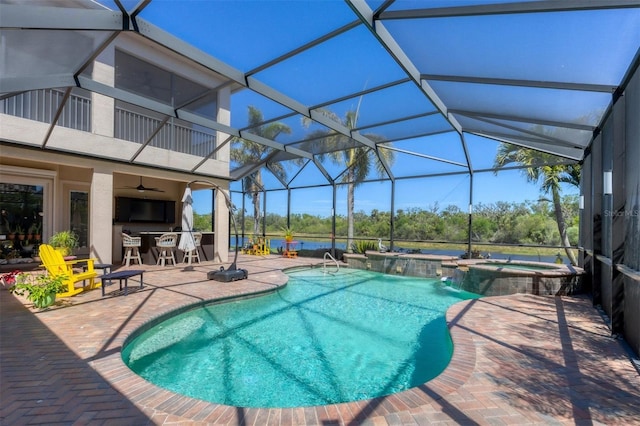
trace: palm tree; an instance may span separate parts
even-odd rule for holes
[[[274,141],[281,133],[290,134],[292,130],[286,125],[279,122],[274,122],[266,124],[262,124],[264,120],[262,112],[253,106],[248,106],[248,127],[250,132],[254,134]],[[258,236],[260,229],[260,193],[263,187],[261,167],[243,178],[243,188],[247,197],[251,198],[253,205],[253,211],[254,225],[253,234]],[[231,143],[242,143],[242,149],[232,149],[230,155],[232,160],[237,162],[242,165],[256,163],[262,160],[264,155],[272,148],[249,140],[238,138],[234,138]],[[273,163],[270,168],[273,173],[284,179],[287,173],[280,163]]]
[[[523,170],[528,182],[541,183],[541,191],[546,194],[551,193],[554,207],[556,220],[561,238],[561,242],[572,265],[577,265],[577,260],[571,248],[567,234],[567,230],[561,203],[560,188],[560,183],[569,183],[579,188],[581,169],[580,164],[558,165],[552,165],[555,161],[556,157],[550,154],[545,153],[513,145],[502,143],[499,148],[494,163],[495,168],[503,167],[508,164],[515,164],[526,166]]]
[[[348,226],[347,237],[347,251],[352,253],[352,245],[354,237],[354,197],[355,189],[369,174],[374,164],[378,175],[383,177],[386,173],[382,162],[378,160],[378,156],[389,165],[393,163],[395,157],[393,151],[384,149],[373,149],[361,145],[349,148],[344,148],[352,144],[352,140],[347,136],[340,134],[334,134],[324,130],[319,130],[310,134],[309,139],[316,139],[328,135],[322,139],[329,149],[329,153],[319,155],[320,161],[327,155],[335,164],[346,167],[340,181],[347,184],[347,222]],[[333,112],[321,110],[324,115],[352,130],[357,127],[359,105],[355,111],[347,111],[343,120]],[[364,134],[368,139],[374,142],[385,140],[381,136],[373,134]],[[306,126],[310,120],[306,118],[302,120]]]

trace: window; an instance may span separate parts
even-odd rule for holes
[[[0,171],[0,260],[14,257],[23,258],[30,257],[35,254],[40,243],[45,241],[50,232],[53,220],[52,203],[52,191],[55,172],[50,171],[2,165]]]
[[[70,213],[70,220],[69,229],[75,233],[78,237],[80,248],[88,247],[89,231],[88,232],[89,222],[89,206],[88,193],[85,191],[70,191],[70,205],[69,209]]]

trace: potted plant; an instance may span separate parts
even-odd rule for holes
[[[32,238],[36,241],[40,241],[40,235],[41,223],[34,223],[30,226],[29,231],[29,233],[32,234]]]
[[[78,247],[79,242],[78,237],[74,232],[69,230],[65,230],[57,233],[52,236],[49,241],[49,244],[57,250],[60,251],[63,256],[68,256],[72,254],[74,249]]]
[[[9,288],[9,292],[22,296],[26,296],[27,300],[33,303],[35,307],[41,309],[52,305],[55,301],[56,293],[65,291],[67,286],[64,282],[68,277],[60,275],[54,277],[44,274],[39,275],[26,273],[20,273],[15,278],[15,284]]]
[[[288,227],[283,227],[282,229],[284,233],[284,237],[286,242],[290,242],[293,241],[293,232],[292,228]]]
[[[24,229],[19,225],[17,225],[14,231],[16,237],[20,240],[24,240],[25,238]]]
[[[9,241],[10,240],[14,240],[15,236],[15,229],[12,224],[9,223],[8,220],[5,219],[6,226],[8,234],[7,233]]]

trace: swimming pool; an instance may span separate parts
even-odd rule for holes
[[[135,372],[152,383],[180,394],[222,404],[247,407],[289,407],[319,405],[365,399],[390,394],[424,383],[440,374],[451,360],[452,346],[444,316],[446,309],[457,301],[477,297],[471,293],[451,291],[439,281],[388,275],[362,270],[343,269],[337,274],[323,274],[321,269],[289,270],[289,285],[274,293],[256,298],[209,305],[178,314],[141,333],[126,344],[122,352],[123,360]]]

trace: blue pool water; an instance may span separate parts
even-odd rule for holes
[[[217,403],[248,407],[288,407],[318,405],[365,399],[390,394],[424,383],[440,374],[451,359],[452,345],[444,317],[447,307],[461,300],[478,297],[470,293],[453,291],[439,281],[387,275],[362,270],[342,269],[336,274],[324,274],[321,268],[289,271],[289,285],[275,293],[256,298],[206,306],[177,315],[140,334],[123,349],[122,356],[131,369],[150,382],[178,393]]]

